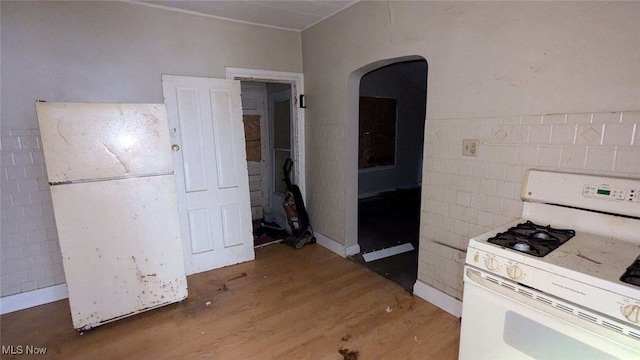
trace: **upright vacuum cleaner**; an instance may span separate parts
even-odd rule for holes
[[[283,205],[292,234],[290,238],[284,240],[285,243],[297,249],[301,248],[308,243],[315,243],[316,239],[310,224],[309,219],[299,187],[291,182],[290,174],[293,163],[292,159],[288,158],[283,165],[284,181],[285,181],[287,190],[283,201]]]

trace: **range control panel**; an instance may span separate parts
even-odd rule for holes
[[[593,198],[605,200],[615,201],[634,202],[639,203],[640,199],[638,193],[639,189],[631,189],[615,188],[605,185],[592,185],[586,184],[583,187],[582,195],[588,198]]]
[[[633,178],[558,172],[533,169],[528,169],[522,189],[521,198],[527,202],[542,203],[573,207],[631,217],[640,218],[640,177]]]

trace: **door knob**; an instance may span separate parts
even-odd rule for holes
[[[171,147],[172,150],[176,152],[180,150],[180,146],[177,144],[173,144]]]

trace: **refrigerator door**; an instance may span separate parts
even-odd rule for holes
[[[178,217],[174,175],[155,176],[51,186],[54,209],[68,290],[74,328],[83,330],[130,315],[187,298],[187,287]]]
[[[150,174],[160,174],[173,172],[173,167],[166,110],[164,104],[111,104],[89,103],[59,103],[37,102],[36,107],[40,128],[49,182],[53,183],[126,177]]]

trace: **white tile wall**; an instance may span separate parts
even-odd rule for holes
[[[428,119],[425,131],[425,164],[424,168],[419,273],[419,280],[457,299],[462,299],[462,271],[468,239],[519,217],[522,207],[520,191],[526,169],[532,167],[573,172],[585,172],[626,176],[640,176],[640,111],[623,112],[532,115],[461,119]],[[475,138],[480,140],[479,157],[462,157],[462,138]]]
[[[470,238],[517,217],[521,212],[520,188],[526,169],[531,167],[610,174],[640,176],[640,111],[629,112],[533,115],[462,119],[429,119],[426,124],[419,276],[421,281],[458,299],[462,298],[462,267],[464,263],[464,251]],[[64,283],[64,276],[38,130],[16,130],[2,131],[2,157],[0,166],[2,183],[1,246],[2,266],[1,292],[3,296]],[[346,142],[344,125],[308,126],[308,152],[323,156],[308,156],[307,173],[323,176],[308,176],[308,206],[316,230],[332,239],[344,242],[344,197],[341,191],[346,183],[345,170],[346,146],[335,146]],[[479,157],[461,156],[463,137],[480,139]]]
[[[312,220],[312,225],[315,230],[331,239],[345,243],[345,202],[344,191],[346,182],[345,169],[344,165],[346,161],[346,137],[344,125],[308,125],[306,129],[307,153],[307,200],[305,204]]]
[[[38,130],[30,129],[2,130],[2,147],[0,167],[1,189],[1,229],[0,236],[1,258],[1,297],[55,285],[65,282],[50,193],[46,176],[45,164]]]

